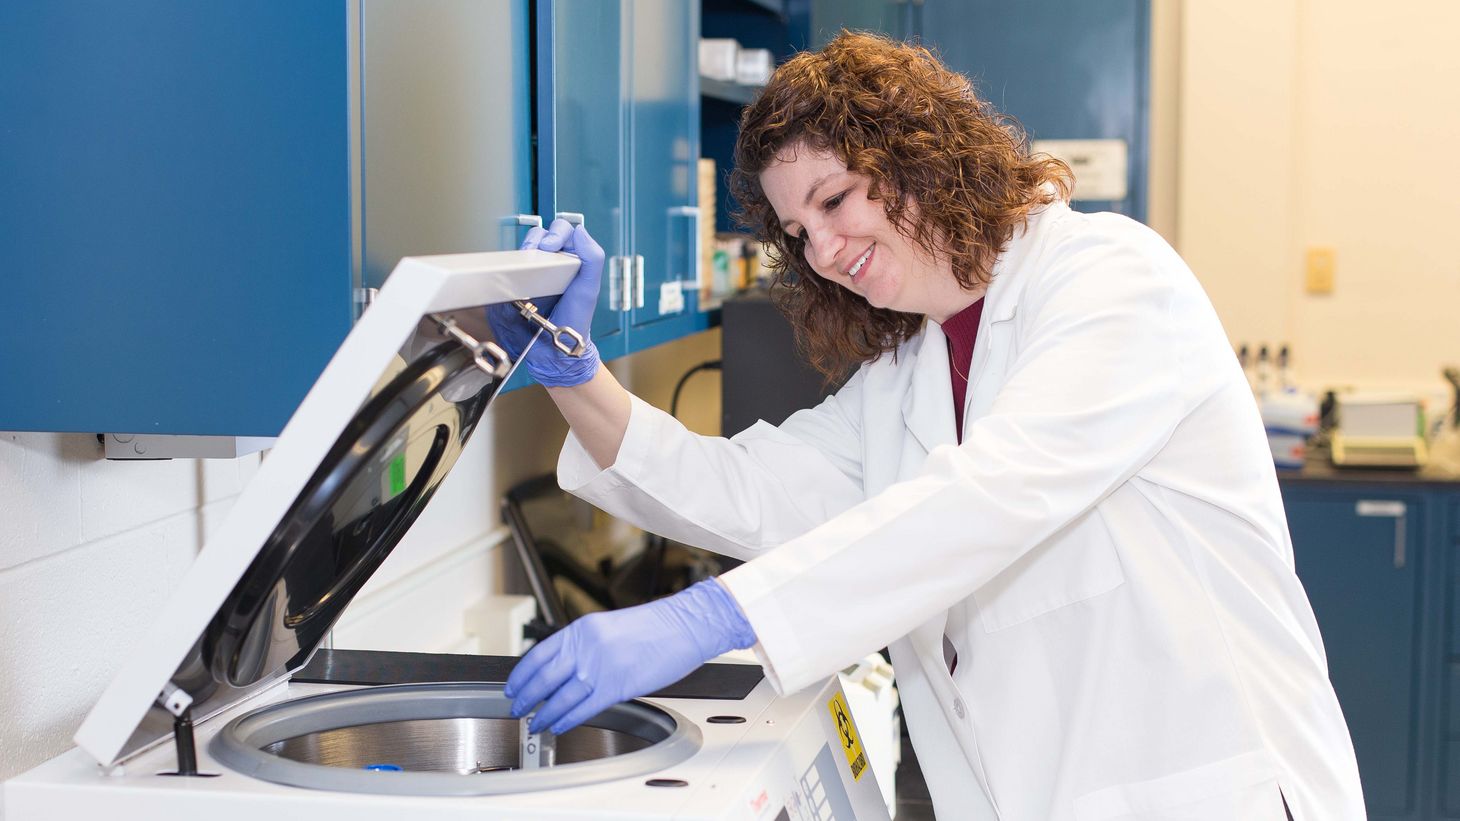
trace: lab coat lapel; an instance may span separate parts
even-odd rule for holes
[[[991,284],[970,366],[970,378],[963,417],[965,427],[988,413],[999,389],[1005,381],[1012,351],[1013,321],[1018,302],[1011,288],[995,289]]]
[[[938,324],[926,320],[916,351],[911,383],[902,406],[904,424],[910,433],[927,453],[939,445],[956,443],[954,416],[951,399],[951,388],[946,339]]]
[[[1037,245],[1033,231],[1021,226],[1014,234],[994,265],[970,370],[964,420],[965,424],[986,414],[1006,376],[1012,342],[1013,322],[1026,280],[1023,272],[1036,264],[1042,248]],[[957,444],[952,400],[946,338],[938,324],[927,320],[917,345],[911,385],[903,404],[904,424],[926,453],[940,444]],[[1051,212],[1058,213],[1065,206],[1059,205],[1043,209],[1030,216],[1031,220],[1048,219]]]
[[[1006,380],[1013,356],[1015,318],[1027,278],[1025,271],[1037,261],[1038,252],[1028,231],[1018,230],[995,264],[987,292],[969,372],[970,379],[963,418],[965,427],[988,413],[999,390]],[[1030,219],[1040,219],[1043,215],[1037,214]]]

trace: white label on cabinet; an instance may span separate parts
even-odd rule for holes
[[[680,281],[663,282],[660,287],[659,304],[659,314],[664,315],[682,312],[685,307],[682,285]]]
[[[1392,500],[1361,500],[1356,503],[1356,515],[1367,517],[1383,517],[1394,518],[1403,517],[1406,512],[1405,502]]]
[[[1085,140],[1034,140],[1031,144],[1032,152],[1049,154],[1066,162],[1074,173],[1075,183],[1072,200],[1123,200],[1127,197],[1128,174],[1128,151],[1126,142],[1121,139],[1089,139]]]

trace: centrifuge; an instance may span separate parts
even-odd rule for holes
[[[419,516],[516,364],[494,340],[484,307],[508,306],[541,328],[536,341],[574,352],[583,342],[573,329],[554,327],[534,301],[560,294],[577,269],[576,258],[537,250],[404,258],[327,366],[150,631],[98,701],[74,737],[79,746],[4,784],[7,821],[192,818],[220,821],[316,817],[385,821],[409,819],[816,819],[888,818],[887,808],[838,679],[780,698],[754,665],[711,664],[653,696],[617,705],[561,737],[535,736],[511,715],[501,685],[516,659],[320,649],[340,613]]]

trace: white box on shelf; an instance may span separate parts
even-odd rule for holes
[[[745,85],[764,86],[768,81],[773,69],[773,59],[770,51],[766,49],[741,49],[736,56],[734,78],[737,83]]]
[[[737,59],[740,49],[739,42],[732,38],[701,38],[699,45],[699,72],[701,76],[727,82],[734,82],[737,74]]]

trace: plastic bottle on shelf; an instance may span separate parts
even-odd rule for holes
[[[1307,457],[1307,444],[1310,437],[1318,430],[1320,413],[1317,399],[1310,394],[1299,390],[1292,375],[1290,346],[1283,344],[1278,349],[1275,364],[1276,374],[1272,373],[1272,363],[1267,362],[1268,349],[1264,346],[1259,354],[1260,382],[1266,386],[1259,396],[1259,404],[1270,447],[1276,466],[1281,469],[1301,469]]]
[[[1264,343],[1259,349],[1255,370],[1256,380],[1255,391],[1260,400],[1272,389],[1272,365],[1268,346]]]
[[[1255,392],[1253,375],[1249,347],[1246,343],[1242,343],[1237,350],[1237,357],[1244,376],[1250,388]]]

